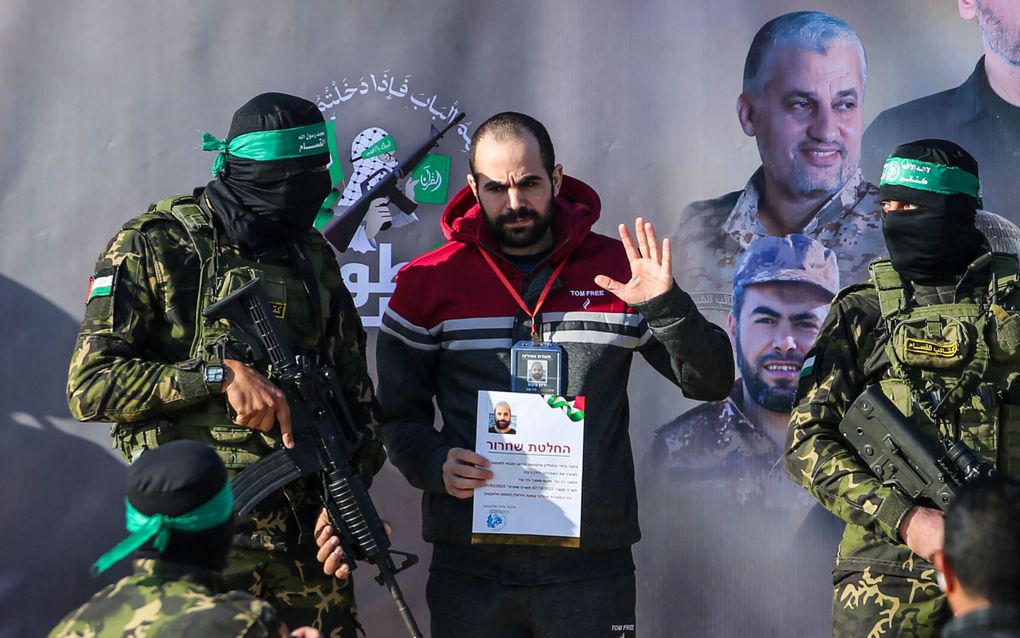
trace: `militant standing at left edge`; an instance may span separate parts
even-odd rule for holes
[[[221,151],[214,164],[214,179],[189,195],[172,196],[153,204],[145,214],[129,220],[112,240],[97,263],[70,368],[68,390],[71,413],[81,421],[114,421],[115,444],[131,460],[143,451],[177,439],[199,439],[217,451],[233,475],[283,446],[293,446],[289,408],[281,390],[267,380],[265,366],[249,367],[236,355],[244,351],[223,322],[201,321],[204,310],[255,278],[261,281],[293,351],[337,370],[342,391],[365,442],[354,459],[366,484],[386,459],[377,431],[378,411],[364,353],[366,337],[330,245],[311,226],[330,187],[326,124],[317,107],[306,99],[268,92],[252,99],[235,113],[227,138],[221,141],[206,133],[204,149]],[[351,582],[322,575],[313,540],[321,486],[317,477],[311,475],[283,487],[259,503],[250,515],[237,518],[235,540],[225,574],[231,587],[246,590],[272,603],[291,626],[313,625],[328,635],[355,637],[357,622]]]

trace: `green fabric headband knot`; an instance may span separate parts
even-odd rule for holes
[[[165,551],[170,538],[171,531],[177,530],[191,532],[203,531],[227,522],[233,514],[233,498],[228,481],[221,490],[208,501],[190,512],[175,517],[159,514],[148,516],[138,511],[125,498],[126,510],[126,528],[132,534],[101,556],[93,565],[91,569],[93,575],[98,575],[125,558],[149,541],[161,552]]]
[[[950,195],[961,194],[975,198],[978,208],[984,207],[980,195],[980,182],[974,174],[958,167],[912,159],[896,157],[889,157],[884,164],[880,185],[898,186],[931,192],[941,195]]]
[[[227,154],[240,158],[261,161],[293,158],[329,153],[325,122],[285,129],[264,131],[256,131],[239,135],[229,141],[217,138],[207,131],[202,134],[202,150],[207,151],[220,151],[215,160],[212,169],[212,176],[218,176],[225,165]]]

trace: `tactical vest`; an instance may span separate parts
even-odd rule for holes
[[[877,260],[870,265],[871,281],[877,291],[881,313],[887,329],[884,353],[889,363],[889,371],[880,382],[883,393],[920,428],[932,434],[937,433],[951,441],[961,440],[979,455],[1006,472],[1020,472],[1020,292],[1017,261],[1014,255],[989,254],[973,263],[968,274],[988,266],[988,286],[975,288],[974,298],[922,306],[912,303],[909,288],[888,260]]]
[[[204,319],[203,310],[255,278],[259,278],[289,342],[295,352],[309,354],[324,352],[326,328],[330,306],[330,293],[322,286],[323,250],[307,254],[305,246],[294,247],[292,254],[297,267],[287,267],[248,260],[218,245],[212,224],[201,208],[189,196],[175,196],[158,201],[144,214],[128,222],[123,228],[143,232],[152,223],[174,220],[185,228],[201,265],[190,355],[191,359],[220,359],[228,342],[236,343],[225,320],[213,322]],[[243,469],[282,445],[278,437],[232,423],[227,413],[225,396],[214,396],[210,400],[193,407],[146,422],[117,424],[114,429],[115,444],[130,460],[143,450],[177,439],[198,440],[214,448],[230,470]]]

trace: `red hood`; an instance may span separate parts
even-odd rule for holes
[[[555,200],[555,210],[552,224],[555,249],[553,255],[569,254],[588,234],[600,215],[601,202],[596,192],[589,186],[580,180],[564,175],[559,194]],[[442,216],[442,228],[447,239],[474,245],[482,245],[496,251],[494,237],[484,222],[480,206],[469,187],[465,185],[449,202]]]

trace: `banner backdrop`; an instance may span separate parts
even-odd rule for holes
[[[712,3],[663,0],[411,2],[364,0],[263,3],[237,0],[125,3],[103,0],[62,3],[9,0],[0,5],[0,142],[0,191],[4,230],[0,235],[0,288],[5,305],[0,332],[4,362],[0,372],[0,477],[6,487],[0,518],[0,638],[39,636],[95,590],[125,573],[123,566],[93,580],[87,566],[121,536],[124,464],[111,448],[106,426],[72,421],[63,398],[67,366],[95,259],[122,223],[161,198],[208,182],[214,155],[200,151],[202,129],[224,137],[234,109],[263,91],[284,91],[315,100],[334,128],[334,177],[341,209],[370,185],[378,169],[423,141],[431,128],[466,114],[417,173],[408,194],[419,204],[411,216],[393,205],[387,231],[370,219],[354,245],[340,256],[344,275],[372,340],[399,266],[443,241],[438,222],[443,202],[464,185],[471,131],[488,116],[507,109],[529,113],[546,124],[566,172],[595,186],[605,211],[595,231],[615,236],[617,224],[642,215],[665,233],[676,234],[686,204],[741,189],[760,164],[757,146],[740,128],[735,109],[748,44],[761,25],[778,14],[807,8],[829,12],[847,21],[861,37],[869,60],[863,124],[888,107],[961,84],[983,51],[976,23],[963,21],[951,0],[860,1],[718,0]],[[641,475],[642,541],[637,548],[640,635],[821,636],[828,632],[831,532],[789,553],[808,566],[800,571],[778,568],[769,557],[790,549],[793,536],[775,537],[737,517],[698,489],[679,496]],[[422,554],[423,563],[400,577],[420,624],[428,626],[424,595],[429,549],[420,539],[419,494],[388,464],[371,489],[381,513],[394,523],[393,546]],[[631,378],[631,435],[637,463],[643,467],[657,428],[694,406],[643,362],[636,362]],[[384,590],[371,581],[368,566],[356,573],[361,616],[369,636],[401,636],[401,625]],[[1016,222],[1018,213],[994,209]]]

